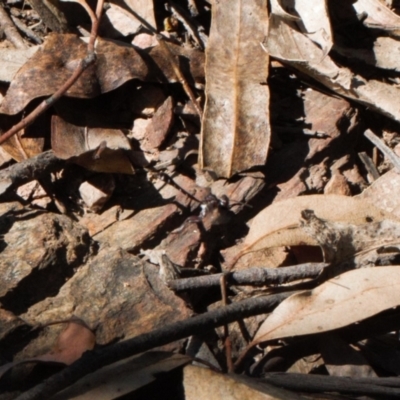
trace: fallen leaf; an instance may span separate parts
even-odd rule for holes
[[[39,97],[53,94],[71,76],[81,60],[87,55],[87,45],[75,35],[69,34],[64,35],[52,33],[47,38],[41,50],[36,52],[20,69],[14,78],[0,108],[0,112],[6,114],[15,114],[23,110],[31,100]],[[120,42],[104,40],[98,37],[96,47],[97,58],[95,64],[86,69],[74,85],[66,92],[66,96],[82,98],[92,98],[102,93],[108,92],[117,88],[129,80],[134,79],[144,80],[148,72],[147,66],[133,47]]]
[[[191,362],[191,358],[182,354],[174,354],[167,352],[155,352],[149,352],[114,363],[95,372],[83,378],[60,393],[52,398],[52,400],[70,400],[74,399],[85,400],[107,400],[116,399],[126,394],[131,393],[157,380],[157,376],[164,375],[173,370]]]
[[[267,42],[267,50],[269,55],[279,59],[321,83],[338,94],[349,98],[369,107],[374,110],[395,120],[400,122],[400,109],[396,106],[400,101],[400,91],[396,86],[372,79],[368,80],[361,76],[352,73],[349,69],[338,66],[329,56],[325,56],[324,51],[306,36],[295,29],[292,22],[288,22],[275,15],[271,15],[269,22],[269,30]]]
[[[98,172],[119,173],[134,174],[134,169],[127,153],[131,150],[130,143],[123,131],[116,129],[90,128],[77,126],[69,123],[57,116],[52,117],[51,137],[52,149],[58,158],[69,160],[88,169]]]
[[[254,217],[251,223],[250,229],[244,241],[243,248],[233,261],[233,265],[246,253],[276,246],[306,245],[313,246],[318,245],[316,239],[306,235],[300,227],[301,212],[306,209],[312,209],[319,218],[335,222],[345,222],[349,224],[360,225],[365,224],[369,221],[379,222],[387,218],[395,218],[394,216],[378,208],[366,201],[360,201],[357,199],[346,196],[334,195],[311,195],[307,196],[302,196],[281,201],[273,204],[267,207]]]
[[[219,400],[229,399],[236,400],[250,399],[255,400],[301,400],[303,397],[284,389],[268,384],[262,383],[248,377],[238,375],[218,373],[206,368],[189,365],[184,368],[184,375],[183,382],[186,400],[208,399]]]
[[[87,327],[83,321],[79,320],[74,320],[69,322],[64,331],[60,335],[54,347],[52,352],[38,357],[35,359],[39,361],[57,362],[69,365],[81,357],[84,352],[93,349],[96,342],[96,338],[93,332]]]
[[[306,0],[297,0],[293,1],[283,0],[281,3],[283,7],[289,7],[294,9],[301,18],[295,21],[301,32],[305,34],[323,50],[324,57],[327,55],[332,47],[333,43],[331,27],[327,7],[326,0],[321,0],[313,2],[313,7],[310,7],[310,3]]]
[[[399,27],[400,21],[400,17],[395,13],[388,8],[382,1],[376,0],[358,0],[352,4],[358,15],[363,15],[367,16],[363,22],[367,27],[387,31],[391,35],[396,37],[400,37],[400,31]]]
[[[261,44],[266,36],[267,18],[267,9],[265,0],[231,1],[224,0],[215,3],[212,8],[212,22],[206,57],[206,73],[207,77],[205,110],[203,115],[200,151],[200,163],[202,168],[211,169],[219,176],[230,177],[235,173],[255,166],[265,164],[270,138],[269,113],[269,90],[267,85],[263,85],[268,75],[268,55],[262,51]]]
[[[315,289],[294,294],[282,302],[264,322],[255,336],[251,345],[255,345],[259,343],[282,338],[324,332],[343,327],[374,315],[382,311],[400,305],[400,266],[391,266],[389,267],[363,268],[347,272],[323,283]]]

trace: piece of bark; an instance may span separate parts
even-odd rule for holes
[[[52,321],[67,319],[73,316],[80,318],[88,325],[90,329],[96,330],[96,339],[98,344],[106,344],[114,341],[122,337],[129,338],[154,329],[160,328],[170,322],[188,318],[191,313],[182,300],[173,294],[158,276],[158,268],[148,263],[144,263],[138,258],[116,247],[103,246],[98,253],[85,265],[78,270],[75,274],[61,289],[56,297],[48,298],[33,306],[23,315],[23,319],[31,325],[44,324]],[[35,351],[40,351],[32,344],[30,348],[25,351],[25,355],[33,356]]]
[[[21,395],[19,400],[37,400],[50,397],[84,376],[114,362],[178,340],[240,319],[263,313],[271,312],[282,300],[286,298],[288,294],[280,294],[267,296],[249,299],[181,321],[164,325],[158,329],[109,346],[105,348],[85,353],[82,358],[59,373]]]
[[[3,278],[0,284],[0,295],[2,299],[2,303],[5,307],[18,313],[40,300],[48,296],[55,295],[63,284],[73,273],[73,269],[85,261],[90,252],[90,239],[85,229],[64,215],[31,211],[26,213],[5,213],[0,218],[0,224],[2,236],[2,262],[0,266],[0,271]]]
[[[112,245],[118,246],[125,250],[132,251],[136,250],[142,246],[144,241],[148,240],[161,230],[168,220],[174,216],[178,211],[178,207],[174,204],[167,204],[167,205],[154,208],[145,209],[140,211],[130,218],[125,220],[116,222],[95,236],[95,240]]]

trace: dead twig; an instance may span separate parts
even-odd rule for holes
[[[338,392],[342,394],[354,394],[358,396],[382,396],[386,398],[399,398],[400,394],[400,388],[399,390],[400,380],[397,378],[380,378],[376,377],[366,378],[354,378],[350,377],[311,375],[295,373],[274,372],[276,373],[267,373],[261,381],[268,383],[290,390],[298,392],[316,393],[329,392]],[[391,385],[395,387],[386,387]]]
[[[368,138],[385,156],[387,156],[399,173],[400,171],[400,158],[379,138],[370,130],[368,129],[364,132],[364,136]]]
[[[129,357],[192,335],[230,323],[243,318],[270,312],[290,294],[279,294],[275,295],[249,299],[208,312],[183,321],[176,322],[158,329],[98,350],[87,352],[78,360],[62,371],[54,375],[47,380],[19,396],[16,400],[36,400],[48,398],[72,384],[84,376],[110,364]]]
[[[166,5],[167,10],[172,13],[173,16],[183,24],[187,31],[192,37],[200,48],[203,49],[207,46],[207,37],[204,33],[204,28],[194,22],[186,12],[178,5],[171,1],[169,1]]]
[[[49,108],[54,105],[56,101],[60,99],[79,78],[83,72],[90,65],[95,62],[96,58],[94,50],[94,46],[98,31],[99,21],[103,7],[104,0],[98,0],[96,14],[94,14],[92,10],[89,14],[92,20],[92,26],[90,39],[88,45],[88,53],[86,57],[82,59],[72,75],[53,95],[46,99],[27,116],[0,137],[0,144],[3,143],[22,129],[29,125],[40,115]],[[85,0],[75,0],[83,6],[85,3],[88,8]]]
[[[317,278],[328,264],[322,263],[308,263],[292,266],[277,268],[251,268],[241,271],[229,273],[226,278],[227,282],[231,285],[253,285],[255,286],[287,283],[302,279],[313,279]],[[178,292],[190,290],[201,289],[212,287],[216,287],[220,285],[221,274],[215,274],[204,276],[178,279],[169,282],[170,289]]]
[[[228,324],[223,325],[224,335],[224,344],[227,364],[227,368],[229,373],[234,373],[234,368],[232,358],[232,345],[229,334],[229,328]],[[229,303],[227,292],[227,285],[226,278],[227,274],[223,273],[220,278],[220,283],[223,306],[227,306]]]
[[[27,49],[28,47],[19,33],[13,22],[3,7],[0,3],[0,25],[4,32],[8,40],[18,49]]]
[[[40,44],[44,41],[39,37],[27,26],[19,19],[11,15],[11,18],[17,28],[22,32],[29,38],[33,40],[36,44]]]
[[[47,151],[36,156],[13,165],[0,171],[0,196],[7,192],[9,190],[24,183],[31,181],[31,180],[40,178],[43,173],[49,173],[60,169],[65,165],[65,161],[57,158],[52,151]]]

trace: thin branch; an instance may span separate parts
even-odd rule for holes
[[[199,315],[192,318],[177,322],[127,340],[109,346],[105,348],[84,353],[81,358],[62,371],[54,375],[47,380],[19,396],[16,400],[36,400],[47,399],[75,382],[79,379],[105,366],[129,357],[192,335],[244,318],[270,312],[290,294],[274,295],[249,299]]]
[[[3,5],[0,3],[0,25],[4,32],[8,40],[18,49],[27,49],[28,47],[19,33],[13,22],[10,18],[5,10]]]
[[[368,129],[364,132],[364,136],[368,138],[385,156],[387,156],[397,170],[399,173],[400,171],[400,157],[399,157],[378,137],[370,130]]]
[[[260,267],[251,268],[241,271],[229,273],[226,277],[226,281],[231,285],[254,285],[254,286],[279,284],[291,282],[302,279],[313,279],[317,278],[328,264],[322,263],[307,263],[292,266],[277,268],[258,268]],[[214,274],[205,276],[185,278],[169,281],[168,285],[171,290],[178,292],[196,289],[202,289],[212,287],[216,287],[220,285],[220,279],[222,274]]]
[[[28,182],[34,179],[38,179],[44,173],[53,172],[60,169],[65,165],[65,161],[57,158],[52,151],[46,151],[36,156],[13,165],[0,171],[0,196],[7,192],[9,190],[24,183]]]

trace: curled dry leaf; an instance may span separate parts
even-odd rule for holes
[[[81,357],[84,352],[93,349],[96,343],[96,338],[94,334],[81,319],[76,318],[73,320],[69,321],[66,327],[59,336],[53,348],[52,352],[36,357],[24,360],[8,363],[0,367],[0,378],[10,369],[19,364],[25,363],[52,362],[61,363],[67,365],[71,364]]]
[[[14,135],[1,145],[1,146],[12,158],[18,162],[30,158],[39,154],[43,152],[45,141],[44,137],[29,137],[25,136],[25,130],[21,130],[18,134]]]
[[[80,358],[85,351],[94,349],[96,338],[93,332],[86,326],[84,322],[80,320],[70,321],[64,330],[59,336],[52,352],[36,358],[39,361],[59,362],[68,365],[72,364],[75,361]]]
[[[377,0],[358,0],[352,4],[358,15],[363,15],[367,16],[363,22],[367,27],[386,31],[392,36],[396,37],[400,37],[400,17],[392,11],[387,7],[385,6],[384,2]]]
[[[376,207],[365,200],[360,200],[346,196],[334,195],[312,195],[308,196],[302,196],[285,200],[275,203],[261,211],[252,221],[249,232],[244,242],[244,246],[240,253],[235,257],[232,267],[244,254],[266,248],[281,246],[307,245],[314,246],[319,245],[318,241],[314,238],[306,234],[300,226],[301,212],[306,209],[311,209],[320,218],[334,222],[346,222],[347,224],[360,225],[373,221],[378,222],[388,218],[393,219],[397,219],[394,216]]]
[[[256,334],[251,345],[275,339],[323,332],[343,327],[372,316],[387,309],[400,305],[400,266],[391,266],[389,267],[363,268],[347,272],[327,281],[315,289],[294,294],[282,302],[264,322]]]
[[[36,98],[53,94],[73,73],[87,52],[87,45],[75,35],[69,34],[62,35],[53,33],[49,35],[41,50],[36,52],[20,69],[13,80],[0,108],[0,113],[15,114],[23,110],[30,101]],[[66,95],[71,97],[90,98],[117,88],[129,80],[134,79],[144,80],[148,72],[147,66],[133,47],[121,43],[113,42],[98,38],[96,46],[97,59],[95,64],[86,69],[76,83],[67,91]]]
[[[400,121],[400,109],[396,106],[400,101],[400,90],[395,86],[376,80],[367,80],[361,76],[353,74],[349,69],[339,67],[329,56],[325,56],[324,51],[306,36],[293,27],[292,22],[288,22],[275,15],[271,15],[269,22],[269,32],[267,42],[267,48],[270,55],[281,60],[318,81],[330,89],[339,94],[354,100],[397,121]]]
[[[270,139],[269,112],[269,91],[267,85],[261,85],[268,77],[268,55],[262,51],[261,44],[266,36],[267,18],[266,1],[260,0],[234,1],[224,0],[215,3],[212,8],[212,23],[206,56],[206,71],[207,77],[205,110],[203,116],[200,151],[200,163],[202,168],[211,169],[219,176],[230,177],[235,173],[265,163]]]
[[[321,0],[313,2],[313,6],[311,8],[308,0],[298,0],[292,1],[286,0],[282,0],[282,7],[290,7],[295,9],[300,17],[300,20],[297,20],[296,23],[300,30],[309,37],[312,41],[320,46],[323,51],[324,57],[328,54],[333,44],[331,27],[327,7],[326,0]]]
[[[133,174],[134,170],[127,154],[131,149],[129,141],[121,130],[116,129],[88,128],[76,126],[65,121],[57,116],[52,116],[51,142],[54,153],[58,158],[67,159],[90,170],[98,172],[119,173]]]

